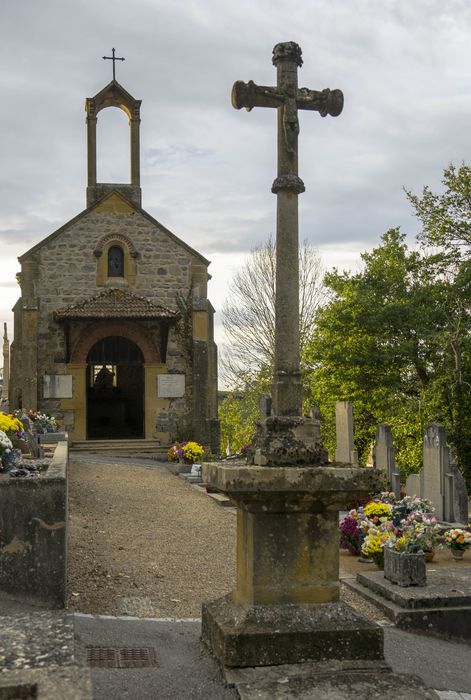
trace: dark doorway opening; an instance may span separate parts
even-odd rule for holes
[[[128,439],[144,437],[144,359],[140,348],[133,342],[121,336],[110,336],[100,340],[90,350],[87,357],[87,439]]]

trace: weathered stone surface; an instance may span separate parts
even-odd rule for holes
[[[12,479],[7,476],[0,476],[0,589],[35,599],[46,601],[53,607],[64,607],[66,596],[66,573],[67,539],[66,533],[67,513],[66,467],[67,459],[67,442],[60,442],[57,447],[51,465],[45,474],[33,479]]]
[[[337,401],[335,406],[336,412],[336,446],[335,457],[336,461],[353,464],[354,466],[358,466],[358,454],[355,449],[354,440],[354,431],[353,406],[351,402],[347,401]]]
[[[270,416],[257,423],[257,431],[251,447],[252,463],[264,466],[321,465],[328,462],[327,452],[322,444],[320,434],[320,421],[312,418],[289,416]]]
[[[399,628],[418,631],[447,638],[467,641],[471,640],[471,568],[461,568],[430,571],[427,573],[427,586],[401,588],[387,581],[381,572],[358,573],[357,580],[344,578],[344,583],[380,608],[386,616],[394,622]]]
[[[383,659],[383,633],[381,628],[366,619],[344,603],[336,603],[320,605],[294,605],[240,606],[228,596],[215,602],[203,605],[202,618],[202,640],[206,643],[223,666],[233,667],[258,666],[297,663],[311,660],[336,659]]]
[[[338,505],[340,510],[353,500],[374,492],[380,482],[381,476],[375,470],[336,463],[331,463],[321,466],[293,466],[266,467],[254,465],[250,466],[236,466],[222,462],[203,464],[203,480],[222,491],[230,494],[236,501],[240,501],[246,494],[250,496],[253,502],[263,498],[264,491],[273,494],[286,494],[288,506],[289,494],[303,493],[303,501],[321,502],[326,498],[329,505]]]
[[[351,700],[357,698],[364,700],[376,700],[380,697],[384,700],[438,700],[438,696],[434,691],[427,689],[419,677],[402,674],[393,674],[385,663],[380,661],[354,660],[347,661],[329,660],[320,662],[307,662],[303,664],[285,665],[257,668],[225,669],[226,683],[235,686],[241,700],[330,700]]]
[[[422,553],[400,553],[386,547],[384,551],[384,575],[387,580],[402,587],[413,586],[426,586],[426,574],[425,555]]]

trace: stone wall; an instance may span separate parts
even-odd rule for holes
[[[48,603],[54,607],[65,607],[66,599],[67,527],[67,441],[58,443],[52,463],[45,475],[32,479],[11,478],[7,475],[0,475],[0,590]]]

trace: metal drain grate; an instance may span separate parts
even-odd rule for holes
[[[156,666],[157,664],[154,648],[150,647],[126,648],[104,647],[87,647],[86,652],[87,663],[90,667],[107,668],[139,668]]]

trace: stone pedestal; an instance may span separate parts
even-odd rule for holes
[[[344,508],[354,499],[362,499],[377,488],[376,474],[373,470],[341,465],[310,467],[268,467],[254,466],[240,467],[209,464],[203,466],[203,480],[227,494],[238,505],[237,538],[237,586],[230,596],[203,607],[203,639],[224,666],[250,666],[294,663],[325,658],[382,658],[382,631],[339,601],[339,552],[338,511]]]
[[[269,464],[273,466],[284,466],[291,467],[299,465],[322,465],[328,463],[328,454],[321,441],[320,428],[320,420],[302,416],[268,416],[257,423],[257,431],[251,449],[252,460],[256,465],[263,466]]]

